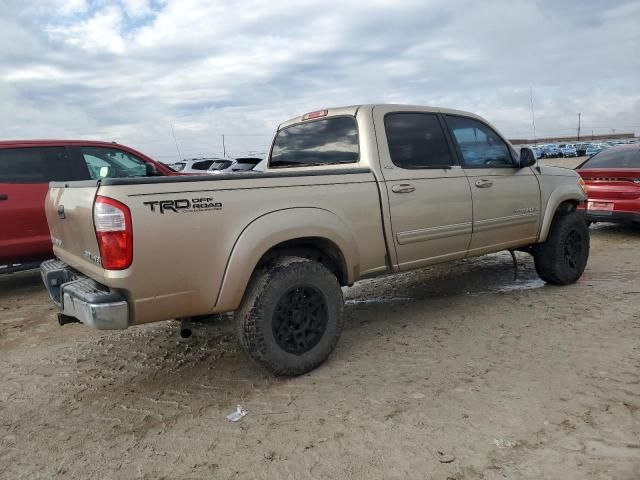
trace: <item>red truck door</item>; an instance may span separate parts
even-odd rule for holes
[[[68,154],[64,147],[29,147],[0,149],[0,265],[37,261],[50,257],[52,253],[51,241],[44,210],[44,204],[49,182],[74,179]]]

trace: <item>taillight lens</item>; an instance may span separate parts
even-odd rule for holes
[[[131,215],[128,207],[120,202],[107,197],[97,196],[95,201],[93,213],[95,230],[103,268],[110,270],[122,270],[127,268],[131,265],[133,257],[133,240]]]
[[[578,184],[579,186],[585,194],[587,193],[586,188],[586,183],[582,177],[579,177],[578,180]]]

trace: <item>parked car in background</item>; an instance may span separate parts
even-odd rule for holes
[[[170,167],[176,171],[186,174],[219,174],[250,170],[261,161],[261,158],[249,157],[240,157],[235,159],[219,158],[202,158],[186,160],[170,164]]]
[[[566,145],[560,149],[560,156],[563,157],[577,157],[577,151],[575,147],[575,146],[569,144],[567,145]]]
[[[215,174],[230,173],[251,171],[262,159],[255,157],[239,157],[232,161],[232,163],[224,169],[220,169],[212,172],[210,172]]]
[[[579,143],[577,144],[576,145],[576,151],[578,156],[582,156],[586,155],[586,151],[590,144],[586,143]]]
[[[588,197],[586,209],[587,220],[591,222],[601,222],[640,223],[640,145],[631,144],[609,148],[598,153],[591,157],[576,168],[577,171],[584,181]]]
[[[264,172],[266,164],[266,159],[262,159],[256,164],[251,168],[246,170],[237,170],[233,173],[256,173],[256,172],[260,173]]]
[[[603,147],[599,145],[590,145],[586,148],[585,155],[590,156],[592,156],[596,154],[601,152],[603,149]]]
[[[203,174],[210,173],[219,169],[221,170],[229,167],[233,162],[232,160],[223,158],[217,158],[202,158],[186,159],[179,162],[176,162],[169,165],[173,170],[186,174]]]
[[[560,150],[557,145],[553,144],[547,144],[542,147],[542,158],[554,158],[559,156],[560,154]]]
[[[176,174],[171,169],[139,152],[123,145],[109,142],[84,141],[30,140],[26,141],[0,141],[0,260],[1,272],[13,271],[52,256],[52,246],[44,210],[44,202],[50,181],[70,181],[126,177],[144,177]]]

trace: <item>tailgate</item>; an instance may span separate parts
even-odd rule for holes
[[[104,271],[100,264],[100,254],[93,223],[93,206],[98,186],[97,181],[79,181],[75,182],[51,182],[45,203],[45,211],[53,245],[54,254],[70,266],[97,280],[102,279]]]

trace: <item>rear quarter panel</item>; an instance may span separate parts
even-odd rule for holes
[[[132,266],[124,271],[105,271],[104,283],[125,293],[133,304],[135,323],[140,323],[235,309],[257,259],[282,238],[273,231],[287,231],[288,235],[306,236],[330,231],[316,215],[279,215],[278,212],[323,210],[349,229],[352,244],[349,262],[353,276],[385,270],[385,249],[377,185],[371,172],[353,174],[258,178],[217,179],[200,181],[101,186],[98,194],[117,199],[131,208],[134,237],[134,256]],[[237,277],[224,298],[218,296],[235,247],[236,260],[233,269]],[[251,248],[242,250],[239,240],[244,231],[257,220],[267,216],[271,219],[262,228],[252,229],[250,234]],[[210,204],[211,208],[186,208],[176,212],[151,202],[182,201],[179,205],[202,203]]]

